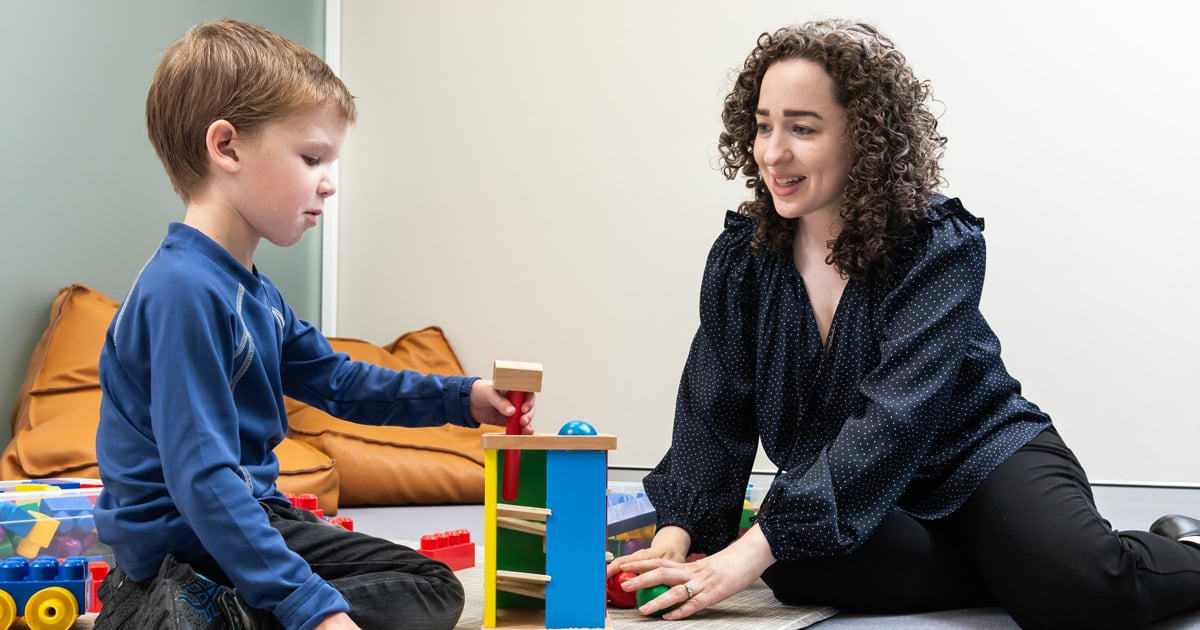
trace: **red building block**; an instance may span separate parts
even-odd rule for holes
[[[341,526],[350,531],[354,531],[354,523],[352,518],[347,516],[338,516],[334,517],[327,517],[326,520],[332,524]]]
[[[475,543],[471,542],[469,530],[460,529],[422,536],[420,540],[420,547],[417,551],[430,558],[443,562],[455,571],[475,566]]]
[[[98,594],[100,585],[111,569],[106,561],[90,561],[88,564],[89,572],[92,577],[92,583],[93,593],[92,604],[87,612],[101,612],[102,604]]]
[[[295,507],[309,510],[315,514],[320,518],[324,518],[325,515],[323,509],[318,507],[318,499],[316,495],[311,493],[307,493],[296,496],[289,494],[285,495]]]
[[[333,517],[326,516],[322,508],[318,508],[318,499],[315,494],[307,493],[298,496],[290,493],[285,493],[285,496],[293,506],[311,511],[320,518],[335,525],[339,525],[350,531],[354,531],[353,518],[345,516]]]

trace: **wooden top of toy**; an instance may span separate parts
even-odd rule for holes
[[[504,391],[537,392],[541,391],[543,368],[541,363],[534,363],[494,360],[493,382],[496,389]]]
[[[487,450],[616,450],[616,435],[603,434],[595,435],[565,435],[536,433],[531,435],[510,435],[499,433],[486,433],[481,436],[482,447]]]

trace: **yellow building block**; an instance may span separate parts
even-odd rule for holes
[[[36,558],[41,550],[50,544],[59,526],[59,521],[39,512],[32,511],[29,513],[37,519],[30,531],[19,543],[16,550],[17,555],[32,559]]]
[[[52,491],[57,491],[61,489],[57,486],[43,483],[22,483],[14,486],[14,491],[19,492],[29,492]]]

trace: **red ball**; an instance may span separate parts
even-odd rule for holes
[[[635,573],[622,571],[610,578],[607,584],[607,594],[610,605],[620,608],[633,608],[637,607],[637,595],[636,591],[626,591],[620,587],[624,582],[638,576]]]

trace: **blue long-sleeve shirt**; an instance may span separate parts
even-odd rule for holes
[[[104,487],[94,512],[100,539],[112,547],[118,565],[135,581],[152,578],[168,552],[186,561],[210,553],[251,606],[272,611],[286,628],[310,629],[330,613],[350,610],[344,597],[285,546],[259,501],[287,502],[275,485],[280,466],[272,450],[287,433],[284,394],[348,420],[373,425],[433,426],[448,423],[478,427],[469,414],[469,392],[475,379],[392,371],[335,353],[322,333],[295,315],[266,276],[246,269],[221,246],[193,228],[173,222],[165,239],[140,273],[109,328],[100,360],[102,395],[96,452]]]
[[[1008,374],[1000,358],[1000,344],[979,310],[986,261],[981,220],[968,213],[957,199],[934,197],[912,243],[913,254],[894,275],[871,281],[848,281],[832,321],[828,344],[822,342],[802,280],[789,250],[775,255],[753,253],[749,244],[757,226],[753,219],[730,212],[708,258],[701,291],[699,326],[680,383],[671,448],[643,484],[658,513],[659,526],[677,525],[690,533],[694,551],[712,553],[731,543],[736,534],[746,485],[760,438],[766,454],[780,470],[763,501],[757,521],[777,560],[847,553],[862,545],[889,511],[898,509],[929,520],[954,512],[994,468],[1050,424],[1050,418],[1020,394],[1020,384]]]

